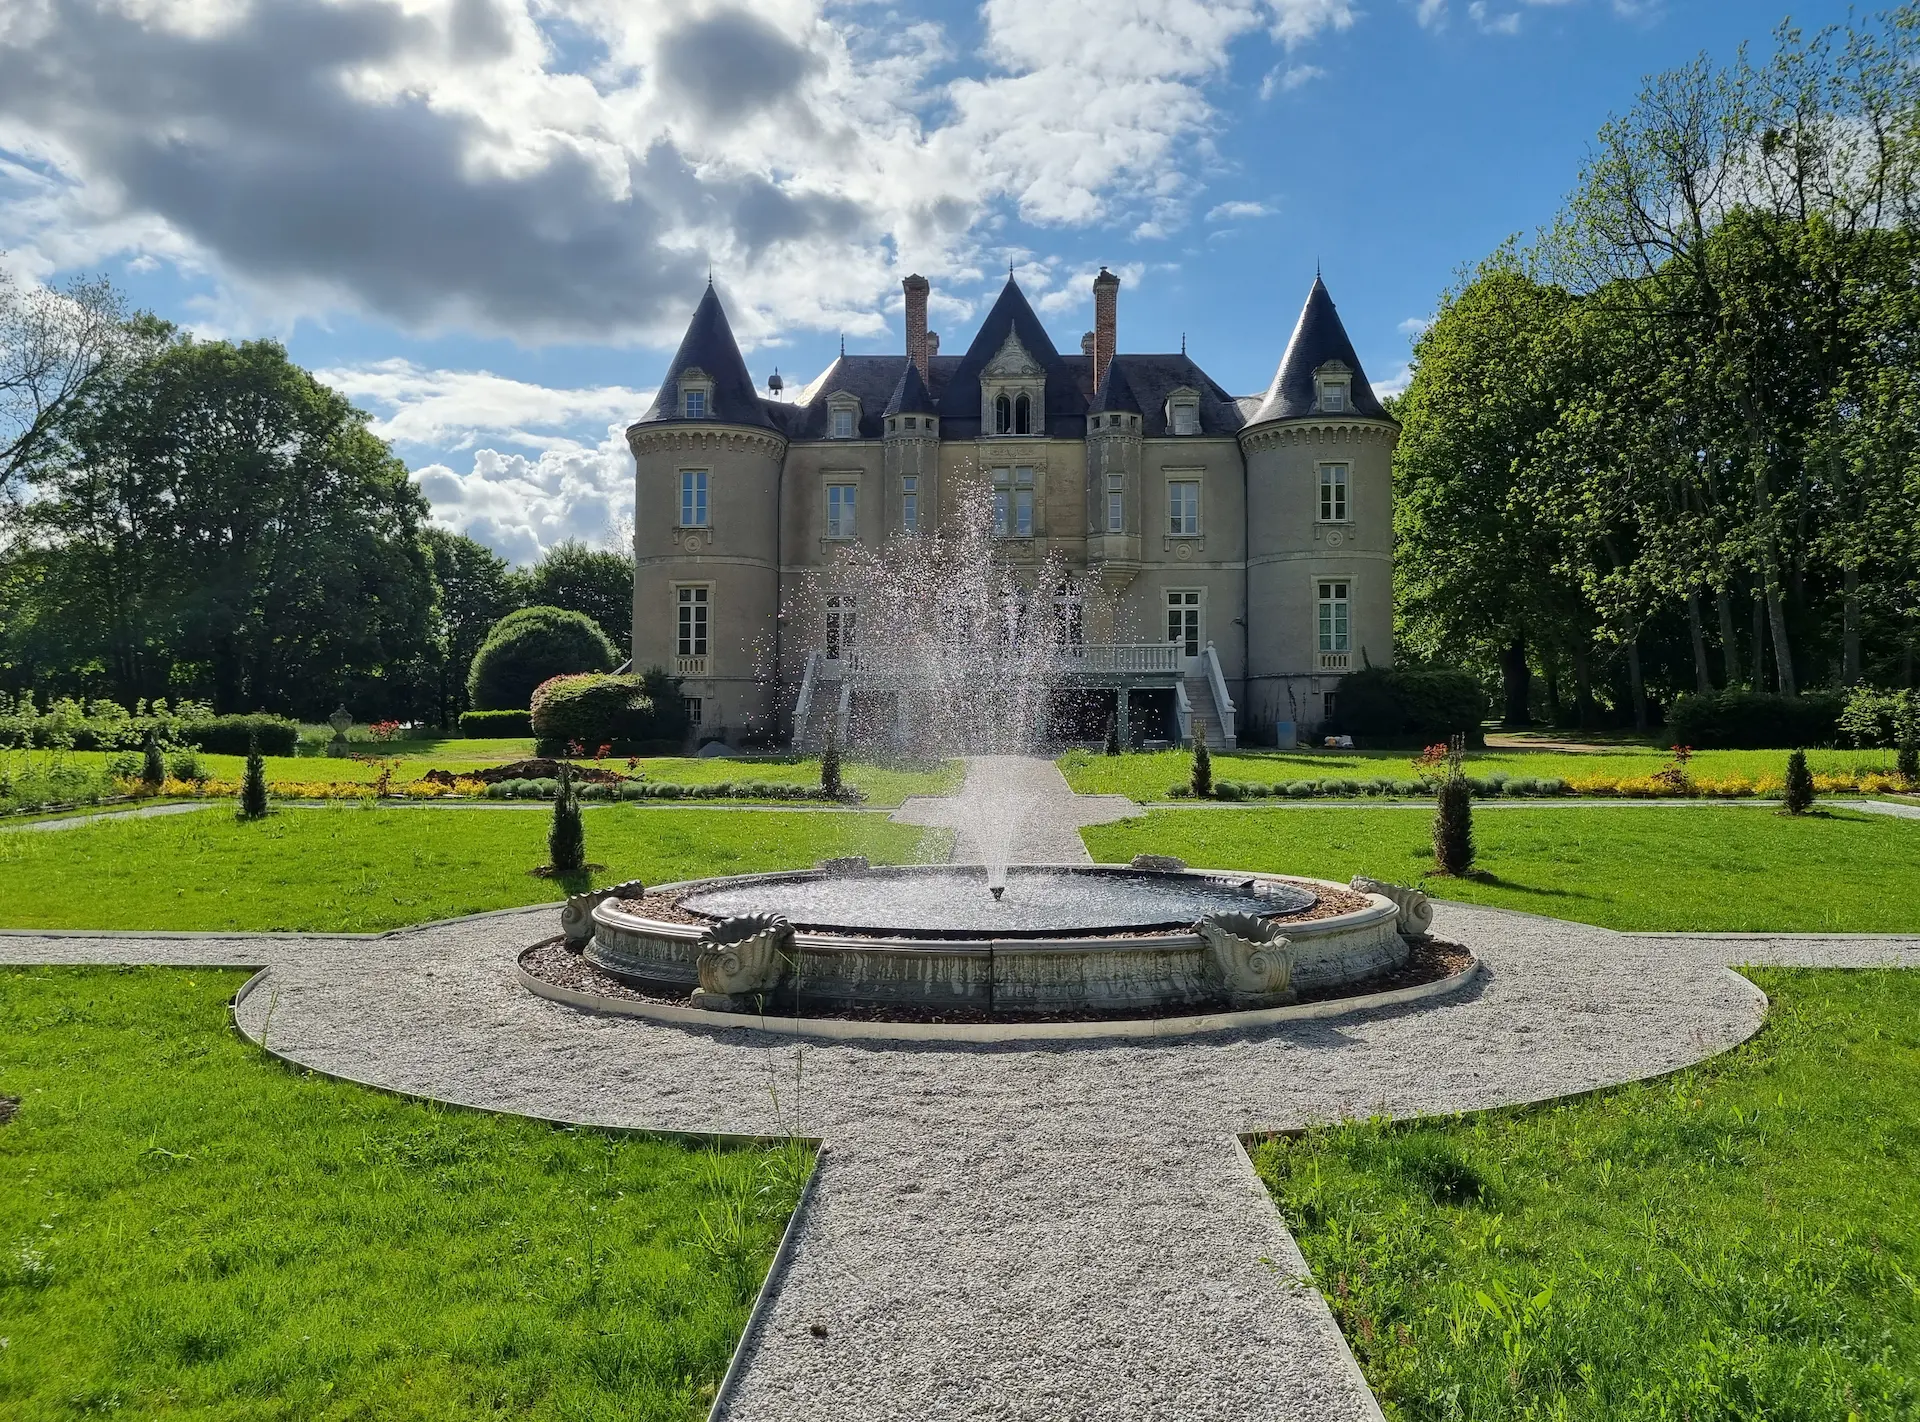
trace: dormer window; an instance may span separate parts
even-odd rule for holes
[[[683,418],[694,420],[703,420],[711,417],[713,382],[705,373],[697,368],[689,368],[679,377],[680,412]]]
[[[832,439],[851,439],[858,437],[859,429],[860,407],[857,397],[843,391],[836,391],[828,396],[827,434]]]
[[[1342,362],[1333,361],[1316,371],[1319,411],[1323,414],[1344,414],[1351,410],[1351,372]]]
[[[1175,436],[1192,436],[1201,434],[1199,411],[1199,393],[1186,387],[1172,391],[1168,398],[1167,411],[1168,433]]]
[[[1046,372],[1020,343],[1016,334],[1010,331],[1000,349],[981,371],[982,431],[996,437],[1034,436],[1042,433]]]

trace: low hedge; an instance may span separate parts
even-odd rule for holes
[[[468,711],[459,716],[459,729],[463,737],[475,739],[506,739],[532,737],[531,712],[524,710],[493,710],[489,711]]]
[[[206,753],[232,755],[248,755],[252,738],[257,736],[259,750],[263,755],[290,756],[296,755],[300,737],[300,724],[285,718],[264,714],[219,716],[206,720],[186,723],[180,730],[180,739],[186,744]]]
[[[1666,717],[1673,744],[1700,749],[1783,749],[1834,745],[1844,701],[1830,693],[1812,693],[1795,698],[1737,689],[1705,695],[1687,694],[1678,698]]]
[[[576,792],[582,801],[687,800],[736,799],[832,800],[818,785],[771,782],[722,782],[695,784],[643,781],[626,781],[615,784],[576,783]],[[490,799],[547,800],[557,793],[558,781],[550,778],[501,781],[487,787],[485,794]],[[841,800],[859,799],[858,791],[842,794]]]
[[[1434,795],[1434,783],[1417,779],[1382,777],[1363,779],[1334,777],[1324,779],[1281,782],[1215,781],[1212,798],[1223,801],[1242,801],[1261,798],[1288,798],[1293,799],[1379,797],[1414,798]],[[1568,794],[1571,788],[1566,780],[1554,778],[1510,777],[1499,774],[1486,777],[1468,776],[1468,786],[1477,798],[1545,798]],[[1184,783],[1168,787],[1168,798],[1192,798],[1192,788]]]
[[[1467,672],[1451,667],[1413,665],[1392,667],[1368,667],[1338,679],[1334,716],[1321,728],[1323,734],[1350,735],[1362,743],[1379,745],[1427,743],[1463,732],[1477,737],[1486,702],[1478,679]]]
[[[543,682],[531,695],[530,718],[533,734],[543,742],[577,742],[591,750],[602,744],[655,739],[655,708],[641,677],[606,673],[558,675]]]

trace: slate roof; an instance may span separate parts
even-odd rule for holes
[[[1045,371],[1044,433],[1057,438],[1083,438],[1090,379],[1076,377],[1071,365],[1076,360],[1083,370],[1090,364],[1086,357],[1062,358],[1014,279],[1010,276],[968,349],[938,395],[943,437],[951,439],[969,439],[980,433],[982,405],[980,379],[983,367],[999,352],[1010,330]]]
[[[679,380],[689,368],[698,368],[714,382],[706,421],[777,429],[779,424],[756,391],[715,289],[709,282],[649,410],[636,423],[683,420]]]
[[[1090,406],[1090,413],[1129,413],[1138,415],[1143,413],[1126,377],[1123,363],[1116,359],[1109,361],[1106,378]]]
[[[1255,414],[1245,422],[1251,425],[1315,415],[1318,397],[1312,372],[1331,360],[1340,359],[1352,372],[1350,412],[1360,417],[1390,419],[1372,391],[1323,281],[1317,275],[1268,393]]]
[[[903,359],[904,368],[890,398],[882,412],[886,416],[905,414],[934,414],[937,406],[921,377],[917,367],[909,360]]]

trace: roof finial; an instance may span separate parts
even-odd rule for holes
[[[846,353],[845,348],[845,338],[844,332],[840,334],[840,355],[843,359]]]
[[[1186,334],[1183,330],[1181,341],[1181,353],[1184,357],[1187,352],[1187,341]]]
[[[1008,265],[1008,277],[1011,282],[1014,277],[1014,260],[1009,256]]]
[[[711,262],[708,263],[707,284],[710,290],[714,284],[713,272]]]

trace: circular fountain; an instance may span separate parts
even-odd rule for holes
[[[1383,981],[1408,971],[1409,941],[1423,935],[1431,914],[1423,896],[1362,880],[1350,885],[1278,875],[1189,869],[1169,859],[1155,866],[1057,865],[876,867],[854,858],[827,862],[812,870],[695,880],[652,887],[631,883],[574,897],[562,916],[580,970],[621,986],[627,998],[662,1009],[642,1014],[722,1022],[726,1013],[815,1022],[972,1023],[1161,1021],[1187,1013],[1243,1014],[1379,988]],[[522,979],[543,995],[593,1006],[553,974],[527,970]],[[991,895],[989,873],[1005,893]]]

